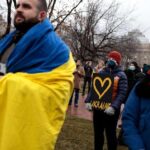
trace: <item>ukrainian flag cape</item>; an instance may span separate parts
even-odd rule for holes
[[[64,121],[69,99],[72,92],[73,86],[73,76],[72,74],[75,68],[75,65],[72,57],[67,47],[58,37],[54,32],[52,27],[47,18],[44,22],[37,25],[27,32],[21,40],[17,43],[16,47],[8,59],[7,66],[7,74],[0,79],[0,150],[54,150],[55,144],[59,133]],[[0,54],[9,45],[9,41],[15,33],[15,31],[2,40],[0,44]]]

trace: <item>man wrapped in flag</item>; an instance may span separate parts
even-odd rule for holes
[[[0,84],[0,150],[53,150],[59,133],[64,121],[66,109],[67,109],[69,99],[71,95],[73,87],[73,73],[75,66],[72,56],[68,48],[62,40],[55,33],[52,25],[46,17],[47,8],[45,0],[19,0],[17,5],[14,23],[16,30],[9,34],[0,41],[0,71],[1,75]]]

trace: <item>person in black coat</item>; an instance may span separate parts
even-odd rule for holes
[[[94,150],[103,150],[104,140],[104,131],[106,132],[107,144],[108,150],[117,150],[117,145],[118,143],[116,135],[116,130],[118,119],[120,112],[120,107],[125,98],[125,97],[127,90],[127,78],[124,72],[121,68],[120,65],[121,59],[121,55],[119,52],[115,51],[111,51],[108,55],[108,60],[106,64],[106,67],[102,69],[99,73],[101,75],[109,74],[110,75],[114,78],[114,80],[112,92],[112,100],[110,105],[109,106],[109,107],[102,109],[98,109],[93,106],[92,108],[93,110],[93,116],[94,136]],[[90,105],[92,98],[92,92],[91,90],[87,97],[85,102],[86,104],[86,108],[90,110],[91,110],[91,106]]]
[[[92,66],[92,62],[89,61],[88,60],[84,66],[84,70],[85,74],[84,78],[83,89],[82,96],[86,95],[85,94],[85,91],[87,83],[88,83],[88,93],[89,93],[91,86],[92,75],[93,71]]]

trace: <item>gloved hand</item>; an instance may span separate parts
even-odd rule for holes
[[[106,114],[111,116],[115,114],[115,109],[114,108],[110,106],[110,108],[109,106],[106,110],[105,108],[104,114],[105,112]]]
[[[87,110],[92,111],[92,107],[91,103],[86,103],[85,106]]]

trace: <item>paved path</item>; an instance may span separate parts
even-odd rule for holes
[[[86,96],[82,97],[80,92],[79,101],[79,106],[78,107],[74,107],[74,106],[73,102],[71,106],[68,106],[68,107],[67,113],[70,115],[77,116],[77,117],[89,120],[92,120],[92,112],[88,111],[85,107],[84,98],[85,100]]]

